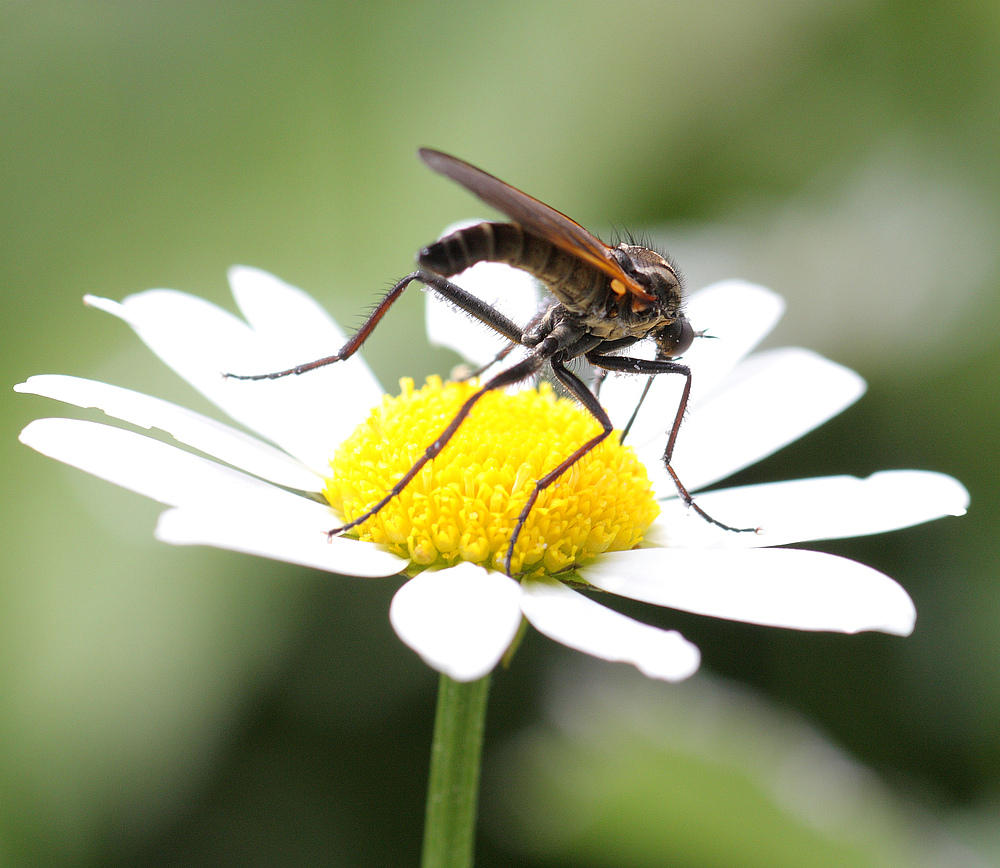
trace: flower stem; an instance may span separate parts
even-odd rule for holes
[[[490,683],[490,676],[471,682],[457,682],[442,673],[440,680],[431,757],[422,862],[422,868],[472,868],[481,756],[486,707]]]

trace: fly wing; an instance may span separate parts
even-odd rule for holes
[[[560,212],[488,173],[462,160],[439,151],[423,148],[418,152],[421,159],[433,170],[450,178],[530,232],[573,255],[579,257],[620,282],[626,291],[644,300],[650,300],[648,293],[626,274],[611,254],[611,249],[579,224]]]

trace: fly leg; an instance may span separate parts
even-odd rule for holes
[[[535,374],[543,365],[546,359],[540,353],[533,353],[522,361],[499,373],[468,398],[448,425],[409,470],[400,478],[386,495],[362,514],[348,523],[328,531],[328,538],[332,538],[356,527],[375,515],[395,497],[399,495],[428,462],[435,458],[445,447],[468,416],[477,401],[489,392],[515,384]]]
[[[612,371],[643,374],[652,377],[659,374],[679,374],[685,377],[685,384],[670,431],[662,459],[679,495],[686,506],[692,509],[706,521],[724,530],[741,533],[748,532],[760,533],[760,528],[737,528],[718,521],[698,506],[671,466],[672,455],[676,441],[687,407],[690,395],[692,382],[692,373],[689,367],[674,361],[665,359],[650,360],[618,356],[608,356],[595,352],[587,353],[587,358],[593,365]],[[643,394],[644,398],[651,380]],[[634,414],[629,426],[635,418]]]
[[[513,553],[515,546],[529,515],[541,492],[551,485],[567,470],[609,436],[613,429],[611,421],[594,394],[576,375],[565,368],[561,362],[553,358],[550,363],[553,373],[562,385],[601,423],[603,430],[580,447],[551,471],[536,481],[533,489],[518,518],[509,544],[505,560],[505,572],[510,576]]]
[[[518,325],[467,291],[434,273],[425,271],[415,271],[401,279],[380,301],[361,327],[337,353],[284,370],[262,374],[244,375],[229,373],[222,374],[226,378],[245,380],[271,380],[293,375],[298,375],[351,357],[358,351],[405,289],[414,281],[420,282],[453,304],[516,344],[522,343],[524,332]]]

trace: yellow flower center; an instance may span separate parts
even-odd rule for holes
[[[423,468],[398,496],[356,529],[358,537],[384,546],[420,567],[445,567],[464,560],[502,571],[516,521],[538,480],[602,430],[592,415],[572,401],[556,397],[546,383],[517,393],[489,392],[480,399],[443,451]],[[587,561],[605,551],[633,549],[659,512],[645,468],[614,432],[541,492],[518,537],[511,565],[512,573],[557,573]],[[330,463],[331,471],[323,493],[332,506],[350,522],[380,500],[415,463],[477,389],[475,382],[444,383],[431,376],[424,387],[415,391],[412,379],[402,379],[400,397],[387,396],[341,445]]]

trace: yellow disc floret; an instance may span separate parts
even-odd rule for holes
[[[511,535],[536,482],[602,430],[592,415],[571,400],[555,397],[549,384],[515,393],[489,392],[480,399],[444,449],[388,504],[356,529],[360,539],[377,543],[412,561],[416,567],[448,566],[464,560],[502,571]],[[512,573],[556,573],[592,559],[601,552],[634,548],[659,511],[645,468],[614,433],[580,459],[539,495],[517,540],[511,567]],[[388,396],[336,451],[323,495],[349,522],[378,502],[426,451],[478,387],[471,382],[445,383],[433,376],[417,391],[412,380],[402,379],[400,397]]]

